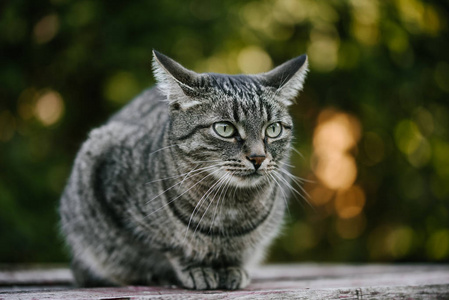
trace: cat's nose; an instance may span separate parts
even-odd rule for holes
[[[251,161],[254,166],[256,171],[257,171],[263,162],[266,158],[266,156],[264,155],[249,155],[251,156],[247,156],[247,159]]]

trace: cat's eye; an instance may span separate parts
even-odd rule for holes
[[[282,132],[282,127],[281,123],[277,122],[276,123],[270,124],[266,129],[266,135],[271,138],[276,138],[280,136]]]
[[[235,127],[231,124],[227,122],[218,122],[213,125],[213,127],[216,133],[220,136],[225,138],[229,138],[233,136],[234,135],[236,131]]]

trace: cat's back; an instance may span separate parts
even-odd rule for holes
[[[168,123],[168,106],[155,87],[144,91],[101,126],[92,130],[78,152],[75,161],[71,174],[61,199],[60,209],[62,228],[69,240],[80,232],[87,236],[90,229],[84,228],[83,223],[97,226],[100,221],[92,220],[89,215],[101,215],[105,218],[102,222],[107,222],[112,207],[118,203],[117,199],[128,199],[126,185],[132,182],[136,185],[140,184],[140,180],[147,181],[151,180],[151,172],[147,172],[149,154],[162,147],[166,127]],[[110,230],[115,226],[113,221],[104,228]],[[81,224],[78,220],[85,220]]]
[[[133,99],[114,115],[103,125],[92,130],[89,134],[88,138],[82,146],[78,155],[78,160],[94,160],[115,148],[129,149],[136,155],[143,151],[143,147],[158,147],[169,119],[168,109],[168,105],[159,92],[157,88],[151,88],[144,91]]]
[[[67,185],[66,192],[72,189],[72,193],[64,193],[71,198],[76,197],[77,193],[73,190],[83,189],[94,186],[92,178],[96,178],[101,171],[98,166],[102,166],[104,161],[109,161],[108,165],[113,165],[118,170],[124,169],[128,170],[127,172],[137,173],[141,171],[141,166],[145,164],[144,160],[148,154],[157,149],[162,147],[163,139],[169,117],[168,112],[168,106],[156,88],[152,88],[146,90],[131,101],[112,117],[103,125],[92,130],[77,155],[71,176]],[[77,181],[77,177],[82,178]]]
[[[168,119],[168,104],[157,88],[153,87],[144,91],[139,95],[137,96],[119,111],[109,119],[108,123],[120,123],[132,126],[143,126],[148,128],[152,128],[156,125],[163,123]]]

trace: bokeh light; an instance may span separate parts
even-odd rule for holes
[[[352,186],[355,181],[357,173],[357,168],[354,157],[349,151],[357,144],[360,134],[360,127],[359,123],[354,117],[344,113],[326,109],[321,112],[318,118],[318,124],[315,130],[313,141],[315,161],[314,173],[326,187],[335,190],[347,189]]]
[[[335,227],[338,235],[344,239],[355,239],[361,236],[364,231],[366,227],[366,217],[362,214],[358,214],[353,217],[349,218],[338,218],[336,221]]]
[[[357,174],[357,169],[355,159],[351,156],[345,153],[335,152],[331,152],[324,154],[320,155],[317,159],[315,170],[316,175],[325,186],[329,188],[334,190],[345,189],[349,188],[355,181]]]
[[[59,29],[59,20],[58,16],[54,14],[51,14],[44,17],[36,23],[36,24],[33,29],[34,37],[36,43],[41,44],[46,43],[52,40],[56,35]]]
[[[58,121],[62,116],[64,112],[64,103],[62,98],[60,94],[54,91],[46,91],[41,95],[37,98],[35,102],[34,113],[36,117],[43,125],[48,126],[52,125]]]
[[[310,193],[311,203],[319,207],[329,203],[333,203],[333,208],[331,211],[327,205],[326,209],[326,213],[335,214],[337,218],[335,226],[337,234],[344,239],[354,239],[361,235],[365,229],[366,219],[362,213],[366,202],[366,198],[364,190],[359,186],[355,184],[357,176],[357,168],[356,159],[354,153],[361,135],[361,125],[359,120],[354,116],[344,112],[333,109],[325,109],[317,116],[317,124],[313,136],[313,145],[314,147],[313,158],[314,163],[312,169],[319,182],[318,186],[309,185],[305,188],[311,188]]]
[[[440,260],[447,258],[449,255],[449,229],[442,229],[432,233],[430,237],[427,242],[427,254],[431,259]]]
[[[335,199],[335,209],[338,215],[342,219],[347,219],[355,217],[361,213],[365,205],[365,194],[363,190],[358,186],[351,186],[350,188],[337,192]]]
[[[339,39],[336,32],[335,28],[326,26],[321,27],[323,28],[318,27],[311,32],[310,39],[310,44],[308,45],[307,52],[309,56],[311,67],[318,71],[325,72],[329,72],[333,70],[337,65],[338,59]]]
[[[272,62],[270,57],[263,49],[254,46],[250,46],[243,49],[239,52],[238,59],[238,63],[239,67],[243,73],[250,74],[254,74],[261,73],[269,71],[272,67]]]
[[[122,104],[126,102],[140,91],[138,82],[133,74],[129,72],[123,71],[119,71],[111,76],[107,79],[104,88],[104,97],[113,103]]]

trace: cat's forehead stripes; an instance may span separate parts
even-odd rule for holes
[[[265,92],[265,87],[255,78],[250,76],[238,75],[209,74],[215,87],[220,88],[226,95],[231,96],[236,96],[242,99],[247,99],[255,96],[259,96]]]
[[[227,108],[227,115],[237,122],[239,122],[254,118],[255,116],[262,117],[263,120],[270,120],[271,118],[273,107],[266,100],[267,96],[272,92],[255,77],[238,75],[232,75],[210,74],[214,88],[219,92],[224,94],[225,101]]]

